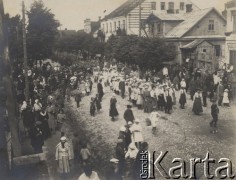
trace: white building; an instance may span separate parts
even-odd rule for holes
[[[225,62],[234,66],[234,74],[236,74],[236,0],[231,0],[225,4],[225,12],[223,12],[225,15],[227,19],[227,24],[226,33],[226,38],[225,55]]]
[[[138,35],[139,33],[140,22],[139,17],[141,17],[141,22],[147,18],[153,11],[153,13],[164,14],[181,14],[192,11],[200,9],[189,0],[128,0],[120,6],[102,19],[101,24],[101,28],[103,31],[105,35],[105,40],[107,40],[112,34],[116,35],[118,29],[119,29],[127,34],[132,35],[130,34]],[[139,2],[141,5],[141,16],[139,16]],[[142,36],[144,36],[146,32],[142,31]]]

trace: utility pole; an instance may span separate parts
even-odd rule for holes
[[[141,37],[141,0],[139,0],[139,37]]]
[[[0,0],[0,56],[1,56],[0,60],[2,61],[1,64],[4,67],[0,67],[4,70],[2,79],[0,81],[2,80],[4,84],[6,92],[6,107],[5,107],[8,113],[8,121],[11,133],[11,137],[12,149],[13,153],[16,157],[21,155],[21,146],[18,135],[18,131],[16,113],[16,108],[15,97],[13,94],[13,88],[12,84],[13,84],[11,77],[11,66],[9,57],[8,44],[8,37],[7,33],[8,33],[6,25],[4,21],[4,13],[3,0]]]
[[[28,70],[27,55],[26,39],[26,38],[25,19],[25,8],[24,1],[22,1],[22,14],[23,20],[22,18],[23,24],[22,23],[23,38],[23,46],[24,58],[23,65],[24,63],[24,68],[25,84],[25,93],[24,91],[26,99],[27,104],[29,101],[29,89],[28,74]]]

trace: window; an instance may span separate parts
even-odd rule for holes
[[[108,33],[108,23],[106,23],[106,33]]]
[[[184,10],[184,2],[180,2],[180,10]]]
[[[233,32],[236,33],[236,13],[234,13],[233,18]]]
[[[169,4],[167,5],[169,5],[168,9],[170,10],[174,10],[174,2],[169,2]]]
[[[110,21],[110,34],[112,31],[112,23]]]
[[[118,21],[118,28],[120,28],[120,21]]]
[[[217,57],[221,56],[221,49],[220,45],[215,45],[215,56]]]
[[[116,23],[115,21],[114,23],[114,31],[116,31],[117,30]]]
[[[123,20],[123,29],[125,29],[125,20]]]
[[[151,2],[151,10],[156,10],[156,2]]]
[[[161,2],[161,10],[165,10],[165,2]]]
[[[103,23],[103,31],[105,31],[105,25]]]
[[[206,53],[207,51],[208,50],[204,48],[202,51],[202,52]]]
[[[209,20],[208,30],[210,31],[214,31],[214,20]]]
[[[161,31],[161,24],[159,22],[157,25],[157,30],[159,34]]]

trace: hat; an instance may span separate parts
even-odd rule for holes
[[[140,123],[140,120],[139,119],[135,119],[135,121],[133,122]]]
[[[121,126],[120,129],[121,132],[123,132],[127,129],[123,126]]]
[[[68,139],[64,136],[63,135],[60,139],[60,141],[66,141]]]
[[[119,160],[115,158],[111,158],[113,159],[110,159],[110,162],[117,164],[119,161]]]
[[[228,92],[230,90],[226,89],[225,88],[224,92]]]
[[[130,121],[129,120],[127,124],[130,125],[134,124]]]

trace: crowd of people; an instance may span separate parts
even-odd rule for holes
[[[211,109],[212,120],[210,123],[212,133],[217,133],[217,126],[219,110],[218,106],[229,107],[233,97],[231,82],[231,71],[226,68],[212,73],[198,69],[194,69],[191,73],[188,69],[181,67],[172,69],[165,67],[159,72],[151,71],[147,71],[141,75],[139,68],[135,67],[134,68],[123,64],[105,62],[104,64],[96,66],[93,62],[89,68],[81,69],[76,65],[69,67],[61,67],[59,71],[49,63],[45,63],[41,67],[31,66],[28,72],[28,79],[29,91],[28,96],[25,91],[26,85],[24,74],[20,64],[14,65],[13,79],[15,83],[17,102],[19,106],[19,111],[20,123],[22,122],[24,131],[23,133],[31,139],[31,144],[35,153],[39,153],[43,152],[44,141],[49,138],[58,130],[61,132],[61,137],[60,142],[56,147],[56,158],[58,166],[58,171],[63,179],[67,178],[71,165],[71,160],[80,156],[84,172],[78,179],[99,179],[98,174],[91,168],[91,153],[86,142],[78,149],[77,144],[69,141],[61,127],[66,118],[64,110],[64,100],[70,102],[73,96],[78,109],[84,96],[91,96],[90,109],[89,111],[91,116],[95,116],[102,108],[102,101],[105,94],[104,87],[109,88],[114,94],[110,99],[110,104],[109,115],[114,122],[119,113],[116,107],[117,101],[116,96],[120,95],[127,103],[127,108],[124,113],[123,117],[126,124],[120,128],[115,157],[110,160],[111,166],[105,175],[107,180],[116,179],[122,180],[125,177],[130,177],[134,179],[140,178],[140,162],[139,157],[140,153],[148,149],[148,144],[143,137],[140,119],[136,118],[132,110],[135,106],[140,111],[151,114],[146,120],[152,127],[152,134],[156,133],[158,121],[172,113],[173,107],[179,105],[179,109],[184,109],[187,101],[189,101],[188,94],[193,102],[192,110],[194,114],[199,115],[203,112],[203,107],[207,107],[210,100],[212,102]],[[160,115],[162,110],[166,115]],[[96,83],[96,90],[92,89]]]

